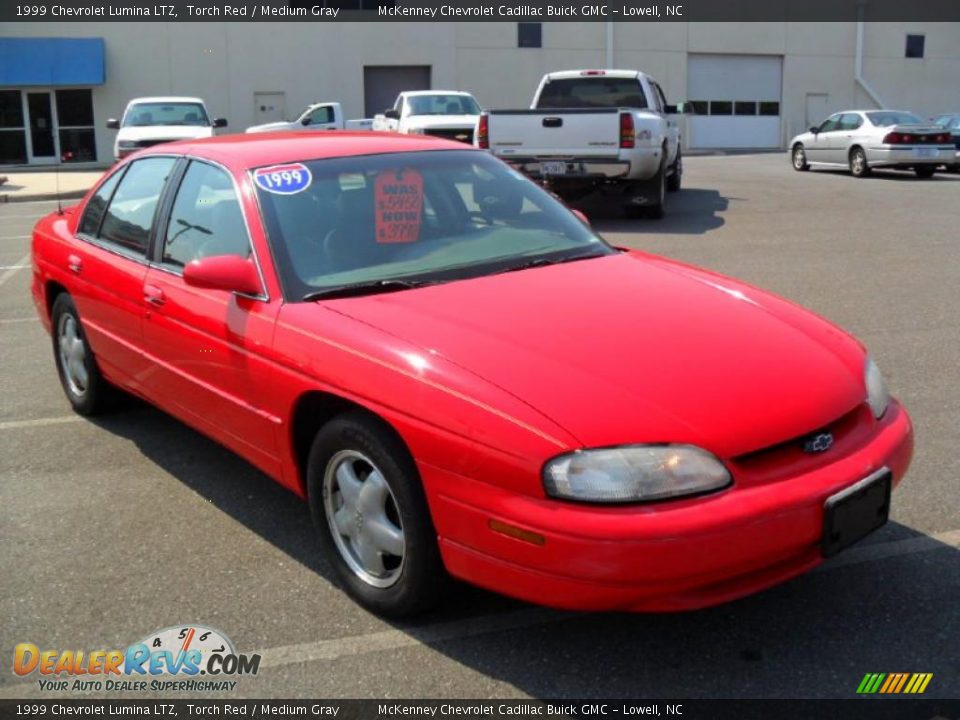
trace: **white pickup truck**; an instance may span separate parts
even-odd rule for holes
[[[481,109],[475,98],[467,92],[455,91],[428,90],[401,92],[397,98],[393,107],[374,117],[373,130],[398,132],[402,134],[425,134],[459,141],[469,144],[473,143],[474,132]]]
[[[107,120],[107,128],[119,130],[114,142],[114,156],[118,161],[139,149],[177,140],[212,137],[215,128],[227,127],[227,120],[223,118],[210,118],[203,100],[199,98],[162,96],[135,98],[129,102],[121,119],[111,118]]]
[[[248,127],[245,133],[257,133],[302,130],[371,130],[373,119],[364,119],[346,120],[340,102],[321,102],[308,105],[305,109],[295,120],[274,122]]]
[[[542,79],[528,110],[492,110],[481,113],[474,142],[569,201],[599,190],[621,203],[629,216],[663,217],[666,192],[680,190],[682,173],[679,126],[674,116],[685,110],[683,106],[668,105],[662,89],[652,77],[636,70],[577,70],[549,73]]]

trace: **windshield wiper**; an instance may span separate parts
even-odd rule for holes
[[[589,253],[559,258],[536,258],[517,265],[510,266],[500,271],[502,273],[519,271],[534,268],[560,264],[589,259],[607,256],[607,253]]]
[[[308,293],[301,298],[302,303],[324,299],[358,296],[411,289],[435,284],[435,282],[397,279],[383,279],[373,281],[361,282],[315,291]]]

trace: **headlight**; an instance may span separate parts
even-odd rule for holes
[[[731,483],[731,476],[725,467],[716,457],[704,450],[690,445],[635,445],[614,448],[579,451],[560,456],[547,462],[543,471],[543,482],[548,495],[558,498],[590,502],[607,503],[639,502],[672,498],[720,489]]]
[[[872,359],[868,357],[865,366],[865,383],[867,391],[867,401],[876,419],[882,418],[890,402],[890,396],[882,375],[877,365]]]
[[[122,140],[117,143],[119,148],[124,148],[128,149],[137,147],[137,141]]]
[[[425,127],[409,127],[407,131],[408,134],[425,134]]]

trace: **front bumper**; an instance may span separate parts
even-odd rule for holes
[[[868,148],[867,153],[868,165],[872,167],[913,167],[930,165],[934,166],[953,163],[956,158],[956,152],[954,147],[947,145],[941,146],[881,146]]]
[[[603,507],[524,496],[428,466],[421,467],[446,566],[452,575],[501,593],[540,604],[570,609],[666,611],[705,607],[751,594],[800,574],[819,564],[824,502],[830,496],[885,466],[892,471],[894,485],[900,482],[909,464],[913,446],[912,426],[906,411],[894,401],[869,443],[818,469],[764,485],[732,488],[710,496],[656,504],[621,507]],[[498,521],[543,537],[541,545],[494,531],[489,523]]]

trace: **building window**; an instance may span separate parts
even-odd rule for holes
[[[733,115],[733,102],[729,101],[711,101],[710,106],[710,115]]]
[[[1,90],[0,95],[0,164],[23,164],[27,162],[27,155],[23,108],[20,90]]]
[[[709,103],[710,102],[706,101],[695,100],[690,102],[693,110],[693,114],[700,115],[709,115]]]
[[[56,90],[56,101],[61,161],[65,163],[72,162],[93,162],[97,160],[92,97],[92,92],[88,89]]]
[[[924,58],[925,42],[925,36],[917,34],[908,34],[906,37],[906,43],[905,58]]]
[[[757,103],[752,101],[736,101],[734,104],[734,114],[740,116],[752,116],[757,114]]]
[[[518,47],[523,48],[542,48],[542,23],[518,23]]]
[[[776,116],[780,115],[780,103],[776,101],[763,101],[759,103],[759,115],[766,116]]]

